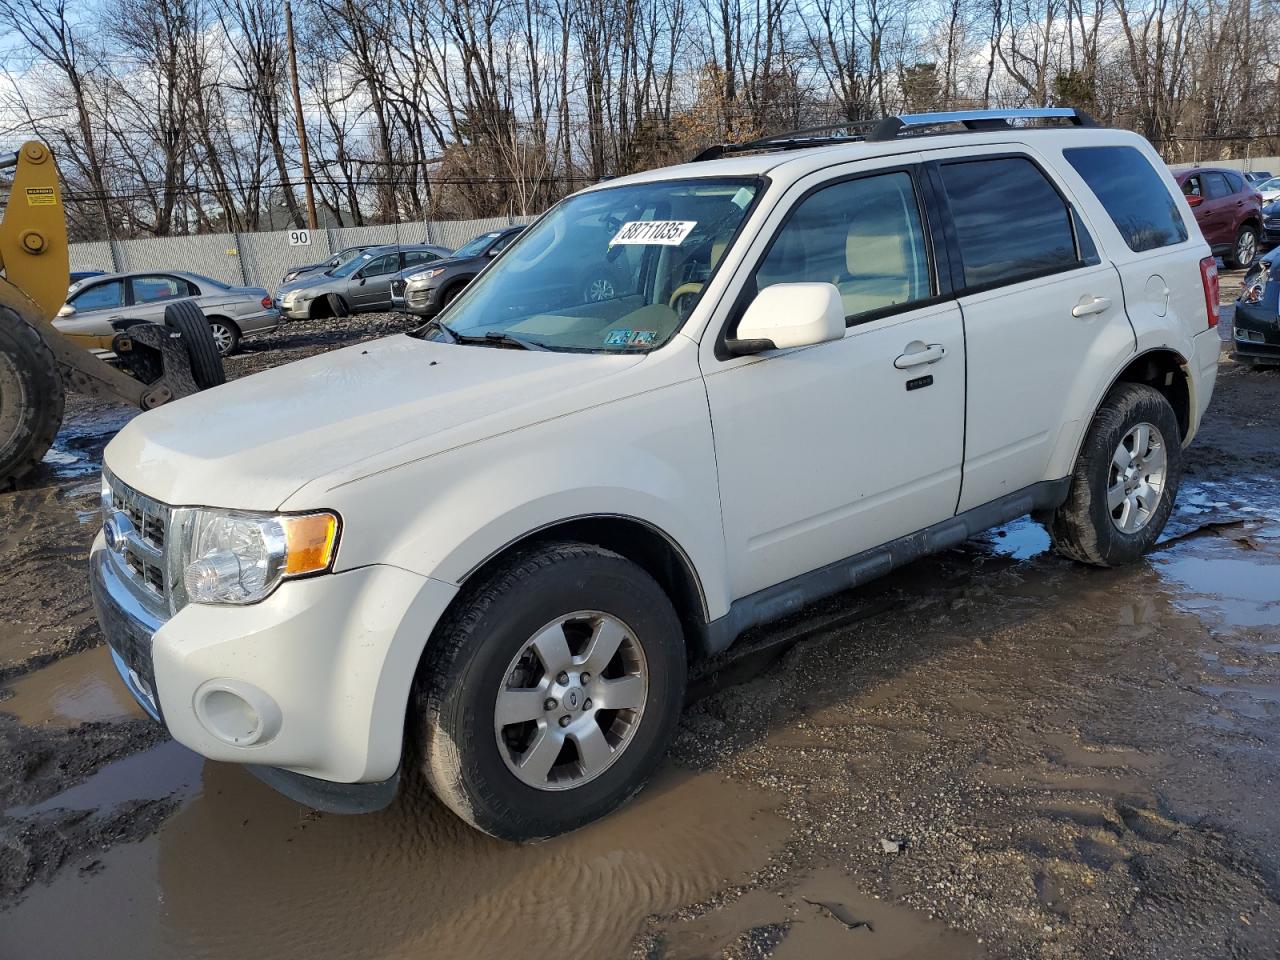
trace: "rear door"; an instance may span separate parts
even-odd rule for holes
[[[1209,171],[1201,175],[1205,199],[1201,206],[1202,213],[1198,220],[1207,241],[1214,247],[1228,246],[1234,241],[1235,207],[1232,191],[1225,177],[1220,173]]]
[[[1047,165],[1028,149],[996,145],[951,154],[930,165],[950,218],[955,283],[963,313],[968,366],[964,477],[957,510],[971,509],[1046,479],[1059,436],[1072,427],[1064,411],[1082,390],[1091,390],[1097,378],[1098,357],[1133,348],[1133,333],[1126,317],[1119,276],[1110,264],[1102,262],[1089,231]]]
[[[171,275],[159,274],[139,274],[128,278],[129,290],[129,305],[126,311],[128,318],[158,323],[164,323],[164,312],[169,303],[191,297],[191,289],[185,280]]]

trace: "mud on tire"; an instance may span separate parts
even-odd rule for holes
[[[166,306],[164,317],[165,325],[179,333],[189,358],[194,382],[202,390],[223,384],[226,380],[224,367],[208,321],[201,310],[192,301],[179,301]]]
[[[1183,468],[1182,433],[1170,402],[1155,389],[1144,384],[1122,383],[1112,389],[1097,412],[1075,464],[1066,501],[1053,514],[1047,523],[1055,551],[1066,557],[1096,566],[1112,567],[1131,562],[1148,551],[1161,533],[1173,508]],[[1115,485],[1113,462],[1122,443],[1134,428],[1145,423],[1158,428],[1165,458],[1164,479],[1157,504],[1141,527],[1132,533],[1122,530],[1108,503],[1108,493]]]
[[[35,328],[7,307],[0,306],[0,491],[9,489],[41,461],[51,445],[62,423],[65,400],[64,387],[54,356]]]
[[[616,553],[583,543],[556,542],[520,551],[461,595],[433,635],[416,676],[409,720],[414,761],[427,786],[459,817],[489,835],[520,842],[540,840],[581,827],[613,811],[641,790],[665,754],[682,708],[686,674],[686,653],[679,620],[666,594],[645,571]],[[647,685],[640,714],[624,747],[595,775],[576,785],[534,786],[513,772],[496,724],[498,699],[509,690],[512,662],[547,625],[579,611],[592,611],[616,618],[628,627],[628,641],[642,648]],[[563,692],[564,703],[541,720],[552,733],[572,694]]]

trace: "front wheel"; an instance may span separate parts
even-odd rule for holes
[[[612,551],[581,543],[552,543],[518,554],[470,590],[442,624],[421,663],[415,685],[416,727],[422,771],[433,792],[460,817],[489,835],[525,843],[574,830],[613,811],[642,788],[664,755],[681,711],[686,675],[685,652],[679,619],[663,590],[644,570]]]
[[[1146,384],[1121,383],[1114,388],[1098,410],[1073,471],[1067,501],[1054,512],[1049,526],[1054,548],[1061,555],[1092,565],[1113,567],[1135,560],[1153,547],[1172,510],[1183,468],[1180,425],[1167,398]]]
[[[1257,231],[1249,226],[1245,226],[1240,229],[1231,252],[1226,258],[1229,267],[1244,269],[1252,266],[1257,257],[1258,245],[1258,238]]]

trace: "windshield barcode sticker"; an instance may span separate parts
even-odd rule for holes
[[[696,226],[697,221],[634,221],[624,223],[610,242],[610,246],[620,244],[663,245],[680,245]]]

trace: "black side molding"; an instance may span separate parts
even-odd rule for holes
[[[976,534],[1034,511],[1052,509],[1061,505],[1067,497],[1070,481],[1069,477],[1051,481],[1043,481],[952,517],[916,532],[736,600],[724,616],[707,624],[703,645],[705,653],[713,655],[727,649],[740,634],[750,628],[786,617],[823,598],[861,585],[919,558],[958,545]]]
[[[369,783],[339,783],[323,780],[275,767],[249,764],[246,769],[276,791],[297,802],[323,812],[339,814],[357,814],[373,812],[389,806],[395,797],[400,779],[400,769],[388,780]]]

